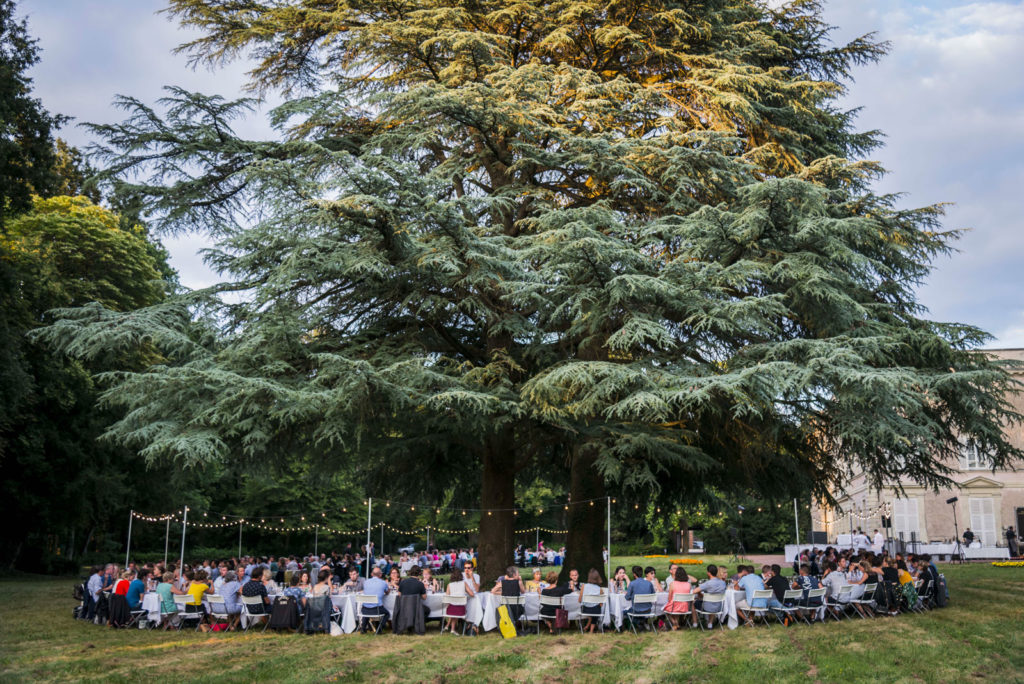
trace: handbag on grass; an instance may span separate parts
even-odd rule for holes
[[[556,629],[568,629],[569,627],[568,611],[563,608],[555,608],[555,620],[554,624]]]

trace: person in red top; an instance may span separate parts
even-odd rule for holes
[[[126,595],[128,590],[135,573],[129,570],[125,570],[121,575],[119,580],[114,584],[113,591],[115,594]]]

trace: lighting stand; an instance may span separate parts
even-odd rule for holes
[[[964,563],[964,553],[959,534],[957,518],[956,504],[955,502],[950,504],[953,510],[955,534],[955,543],[953,555],[951,558],[951,563]]]

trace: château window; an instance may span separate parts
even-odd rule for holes
[[[981,454],[975,445],[965,444],[961,446],[960,464],[962,470],[991,470],[992,466],[991,460],[987,455]]]

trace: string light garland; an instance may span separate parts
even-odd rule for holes
[[[366,533],[366,527],[349,530],[343,530],[320,524],[310,524],[298,526],[286,526],[267,524],[263,518],[260,523],[246,522],[243,517],[235,521],[216,523],[190,522],[188,526],[206,529],[216,529],[243,524],[250,528],[270,532],[287,533],[317,530],[338,535],[352,535]],[[428,525],[411,529],[403,529],[384,522],[373,523],[370,529],[385,529],[396,534],[405,535],[417,535],[428,532],[456,535],[478,532],[478,527],[455,529]],[[165,522],[169,520],[181,524],[183,520],[178,513],[160,516],[150,516],[132,512],[134,518],[147,522]],[[569,530],[560,530],[537,526],[513,531],[517,533],[542,532],[552,534],[567,534]]]
[[[865,522],[880,515],[887,517],[891,517],[892,513],[892,508],[891,504],[887,502],[883,502],[872,509],[863,512],[859,512],[852,510],[840,515],[837,515],[830,520],[826,518],[813,518],[813,522],[818,525],[834,525],[846,520],[851,520],[856,519],[861,522]]]

